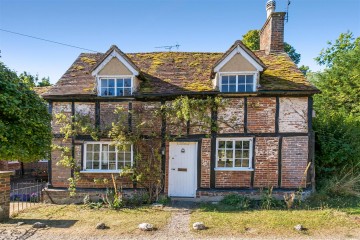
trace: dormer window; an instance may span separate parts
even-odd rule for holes
[[[99,80],[99,84],[100,88],[99,95],[102,96],[128,96],[132,95],[132,90],[133,86],[132,81],[132,77],[130,76],[125,76],[121,77],[100,77]]]
[[[220,92],[255,92],[256,90],[256,81],[255,74],[223,74],[221,75],[220,84]]]

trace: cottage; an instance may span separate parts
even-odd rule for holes
[[[260,32],[260,51],[250,51],[241,41],[237,41],[224,53],[196,52],[171,52],[123,53],[117,46],[113,46],[105,53],[82,53],[54,86],[41,96],[49,102],[49,111],[54,115],[61,112],[69,116],[79,113],[89,115],[95,126],[103,129],[114,121],[114,110],[120,106],[128,113],[128,122],[130,131],[136,121],[129,110],[139,107],[144,108],[143,115],[151,117],[152,112],[171,102],[178,96],[221,98],[227,101],[226,109],[211,109],[211,117],[217,124],[217,128],[200,128],[191,118],[185,126],[172,127],[166,117],[160,119],[152,131],[160,132],[161,139],[156,139],[161,147],[159,153],[162,159],[161,170],[164,174],[164,193],[170,196],[199,198],[224,195],[233,192],[252,194],[258,193],[260,188],[273,187],[276,194],[300,188],[311,188],[313,173],[311,164],[314,160],[312,153],[314,145],[312,134],[312,95],[319,91],[308,82],[298,68],[284,51],[284,12],[275,12],[275,1],[268,1],[267,8],[268,17]],[[118,173],[125,166],[133,166],[135,162],[136,148],[131,145],[125,149],[117,149],[111,145],[111,140],[106,135],[95,141],[87,136],[79,136],[65,143],[73,149],[72,153],[80,168],[80,179],[76,186],[83,192],[112,186],[111,182],[94,183],[95,178],[109,178],[112,173]],[[57,165],[59,158],[59,151],[53,151],[49,163],[49,184],[48,195],[57,196],[65,196],[69,178],[74,174],[71,170]],[[63,137],[59,132],[59,127],[53,122],[54,143],[60,143]],[[129,179],[120,179],[124,188],[132,190],[137,184]],[[182,131],[181,137],[165,138],[166,134],[176,136],[178,130]],[[149,129],[144,129],[143,135],[149,134]]]

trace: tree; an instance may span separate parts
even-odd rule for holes
[[[260,48],[260,43],[259,30],[249,30],[243,37],[242,41],[249,49],[254,50],[259,50]]]
[[[39,83],[38,81],[37,87],[40,87],[51,86],[50,79],[49,77],[45,78],[44,76]]]
[[[360,38],[354,39],[352,34],[348,32],[340,35],[338,39],[334,43],[328,42],[328,47],[322,50],[319,56],[315,60],[321,65],[326,65],[325,71],[308,74],[308,78],[315,86],[321,90],[321,93],[314,96],[314,109],[316,112],[316,117],[314,121],[314,128],[317,137],[316,141],[317,145],[316,150],[316,163],[317,175],[319,179],[324,179],[337,175],[340,171],[360,173],[360,78]]]
[[[308,75],[307,74],[310,70],[309,66],[307,66],[303,65],[299,67],[299,69],[304,75]]]
[[[36,76],[30,74],[25,71],[19,75],[19,78],[21,82],[27,85],[32,89],[34,87],[36,87],[36,84],[38,80],[38,75],[34,75]]]
[[[47,157],[50,150],[52,136],[50,123],[51,117],[47,110],[47,104],[35,92],[31,90],[29,85],[23,82],[24,79],[29,79],[31,83],[31,78],[26,78],[30,75],[23,75],[23,78],[18,77],[15,72],[10,70],[0,61],[0,160],[17,160],[25,162],[34,161]]]
[[[242,42],[250,49],[254,51],[255,50],[259,50],[260,48],[260,39],[259,30],[249,30],[243,37]],[[297,53],[295,48],[289,44],[285,42],[284,43],[284,50],[294,62],[296,64],[298,64],[299,63],[301,58],[301,54]]]

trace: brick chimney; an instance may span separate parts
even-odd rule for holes
[[[265,50],[265,53],[268,54],[272,52],[284,52],[284,21],[286,13],[284,12],[275,12],[276,4],[274,0],[269,0],[266,5],[267,19],[264,25],[260,31],[260,50]]]

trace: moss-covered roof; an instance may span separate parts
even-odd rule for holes
[[[47,92],[51,87],[52,86],[45,86],[43,87],[34,87],[33,89],[37,94],[41,96],[43,94]]]
[[[192,92],[214,92],[211,78],[213,66],[224,57],[224,53],[196,52],[151,52],[149,53],[130,53],[125,54],[140,71],[139,79],[141,80],[140,90],[137,94],[184,94]],[[274,91],[316,91],[317,89],[311,85],[286,53],[280,52],[267,54],[263,51],[253,51],[254,56],[264,64],[266,65],[266,69],[261,75],[259,92]],[[95,86],[95,79],[91,74],[92,70],[101,63],[106,54],[96,53],[82,53],[75,61],[60,79],[44,96],[79,95],[96,95]]]

